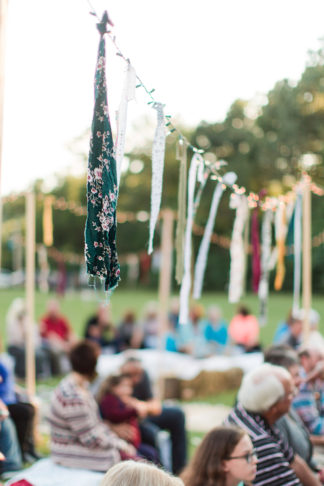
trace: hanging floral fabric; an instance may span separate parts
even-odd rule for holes
[[[203,180],[201,176],[201,172],[200,168],[204,166],[204,162],[200,154],[195,153],[191,161],[188,179],[188,192],[187,199],[188,203],[187,208],[187,219],[185,237],[184,262],[184,273],[181,286],[180,295],[180,303],[179,324],[187,324],[189,316],[189,298],[191,286],[191,274],[192,236],[192,229],[194,220],[195,208],[195,189],[198,176],[200,179],[200,184],[202,184]]]
[[[161,203],[163,180],[165,145],[166,133],[165,134],[164,105],[161,103],[155,103],[151,106],[157,111],[157,125],[154,138],[152,152],[152,177],[151,200],[150,232],[149,237],[149,243],[148,254],[153,253],[153,241],[156,223],[158,218]]]
[[[117,138],[115,147],[115,151],[117,174],[117,181],[119,186],[121,172],[121,168],[124,155],[125,139],[126,135],[127,119],[128,102],[135,99],[136,77],[136,73],[132,65],[128,62],[126,75],[123,90],[119,107],[117,114]]]
[[[264,326],[267,321],[267,306],[269,290],[269,278],[271,267],[271,255],[272,233],[271,231],[273,219],[273,211],[268,209],[264,214],[262,223],[261,238],[261,276],[259,286],[258,293],[260,308],[260,312],[259,321],[260,325]]]
[[[183,256],[185,236],[186,216],[186,192],[187,170],[187,148],[182,139],[180,139],[177,145],[176,159],[180,161],[179,175],[178,198],[178,219],[176,233],[176,272],[175,277],[179,285],[181,283],[183,275]]]
[[[218,208],[219,203],[226,186],[230,186],[235,183],[237,176],[234,172],[229,172],[224,175],[223,180],[216,185],[213,196],[209,215],[202,240],[199,249],[195,267],[195,271],[193,297],[196,299],[200,299],[203,285],[203,281],[206,267],[210,243]]]
[[[104,35],[107,31],[108,16],[105,12],[101,21],[97,26],[100,33],[100,41],[95,76],[95,102],[88,165],[87,202],[87,208],[88,212],[85,230],[85,256],[87,268],[87,272],[91,277],[98,278],[100,282],[104,280],[105,291],[112,290],[117,286],[120,277],[120,273],[116,245],[116,209],[118,192],[116,168],[112,135],[108,111],[105,66],[105,42]]]
[[[248,216],[248,206],[247,197],[243,195],[232,194],[230,202],[230,207],[236,210],[236,217],[234,222],[230,250],[230,271],[229,294],[229,302],[234,303],[239,302],[240,299],[243,293],[245,272],[245,253],[243,235]]]

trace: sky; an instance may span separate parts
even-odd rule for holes
[[[319,49],[319,39],[324,37],[324,0],[274,0],[270,3],[258,0],[162,0],[91,0],[91,5],[100,16],[106,8],[114,24],[113,32],[122,51],[131,61],[138,75],[149,89],[155,88],[155,99],[166,104],[166,112],[186,125],[193,126],[203,120],[213,122],[222,120],[233,101],[238,98],[251,99],[269,91],[277,81],[284,78],[298,80],[305,67],[308,49]],[[2,179],[2,194],[24,190],[37,178],[45,178],[50,186],[54,173],[61,174],[67,171],[80,171],[80,161],[70,149],[72,141],[84,134],[91,126],[93,103],[93,80],[99,37],[95,26],[96,18],[88,14],[91,9],[88,0],[9,0],[7,31],[5,82],[4,141]],[[112,43],[107,39],[107,61],[108,101],[112,123],[119,103],[125,64],[115,53]],[[129,125],[146,116],[153,115],[142,90],[137,89],[137,102],[130,102]],[[87,139],[82,147],[87,153]]]

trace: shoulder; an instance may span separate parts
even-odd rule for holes
[[[75,403],[75,404],[84,402],[84,398],[79,387],[75,383],[71,376],[67,376],[61,381],[57,387],[54,392],[54,399],[59,399],[62,403],[71,404]]]
[[[232,410],[229,415],[227,419],[228,423],[237,425],[245,430],[250,436],[253,441],[267,437],[268,435],[262,425],[262,423],[257,421],[258,416],[247,411],[238,403]]]

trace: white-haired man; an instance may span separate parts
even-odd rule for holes
[[[263,364],[244,376],[238,395],[238,402],[227,418],[227,423],[234,424],[247,431],[251,438],[258,458],[257,471],[253,484],[261,486],[271,485],[280,486],[300,485],[317,486],[321,484],[319,480],[313,473],[302,458],[295,454],[274,424],[282,416],[288,412],[294,393],[294,387],[290,373],[284,368],[268,364]]]

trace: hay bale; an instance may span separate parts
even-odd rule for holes
[[[180,380],[180,398],[184,400],[191,400],[197,398],[202,398],[217,394],[222,392],[239,388],[243,376],[243,372],[241,368],[232,368],[225,371],[201,371],[196,377],[191,380]]]

